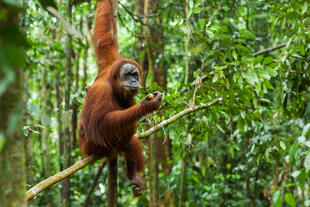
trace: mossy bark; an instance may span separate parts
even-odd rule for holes
[[[22,70],[18,69],[15,69],[15,79],[8,87],[5,93],[0,97],[0,136],[1,142],[5,144],[0,149],[0,202],[1,206],[10,207],[17,207],[26,206],[24,198],[26,190],[26,179],[24,153],[24,141],[21,121],[23,106],[23,92],[22,75],[21,77]],[[0,81],[5,77],[0,69]]]

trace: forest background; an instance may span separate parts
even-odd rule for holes
[[[138,131],[140,133],[167,120],[171,120],[150,136],[142,139],[147,167],[144,176],[148,188],[140,198],[133,198],[125,172],[124,159],[118,159],[118,206],[310,206],[309,182],[310,158],[310,102],[310,2],[306,0],[235,0],[231,1],[181,0],[119,0],[117,9],[119,50],[124,57],[132,58],[143,66],[142,85],[137,102],[147,94],[157,90],[163,90],[165,95],[161,109],[139,122]],[[0,202],[5,206],[23,206],[26,190],[48,177],[61,171],[82,159],[78,146],[76,130],[80,109],[86,93],[85,88],[96,77],[97,69],[90,39],[96,4],[96,0],[41,0],[0,0],[0,6]],[[107,176],[108,168],[102,159],[75,173],[69,178],[47,189],[28,202],[28,206],[107,206]]]

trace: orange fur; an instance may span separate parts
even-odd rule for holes
[[[87,93],[84,105],[82,109],[79,124],[79,144],[82,154],[86,156],[93,154],[101,156],[105,156],[110,159],[116,156],[121,152],[125,154],[127,169],[127,177],[131,180],[131,184],[138,186],[143,191],[145,188],[144,184],[138,173],[144,171],[144,162],[141,144],[138,138],[134,137],[137,121],[145,115],[155,110],[156,106],[148,107],[142,104],[136,104],[133,97],[124,97],[121,92],[119,79],[121,66],[127,63],[135,65],[141,74],[140,66],[133,60],[122,58],[118,51],[118,47],[115,35],[116,28],[113,22],[112,8],[110,0],[98,0],[93,39],[99,72],[93,84],[87,88]],[[134,195],[137,196],[143,192],[138,192],[133,189]]]

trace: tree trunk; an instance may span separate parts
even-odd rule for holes
[[[51,71],[56,71],[56,79],[55,86],[56,96],[57,114],[58,135],[58,140],[59,156],[58,154],[59,170],[62,171],[63,171],[64,167],[63,162],[64,164],[64,136],[62,120],[62,110],[63,112],[62,103],[62,96],[60,86],[62,85],[60,81],[61,79],[59,75],[59,72],[54,68],[53,67]],[[63,200],[63,191],[60,192],[61,196],[61,200]]]
[[[88,67],[87,63],[88,55],[89,44],[87,42],[86,45],[84,49],[84,53],[83,56],[84,60],[83,64],[84,62],[83,67],[83,78],[82,89],[80,90],[85,90],[85,89],[87,86],[87,77],[88,79],[87,72],[87,65]]]
[[[42,124],[44,127],[41,132],[42,144],[42,150],[43,172],[43,176],[46,178],[50,176],[51,175],[51,171],[50,166],[51,166],[49,152],[49,147],[50,149],[49,142],[49,130],[48,128],[49,126],[43,118]],[[42,67],[41,71],[42,73],[41,87],[40,91],[41,101],[42,103],[41,108],[43,116],[48,117],[48,103],[49,92],[47,88],[47,75],[48,71],[47,71],[46,67]],[[55,206],[54,199],[53,199],[51,191],[50,192],[49,188],[45,194],[46,201],[49,207],[54,206]]]
[[[156,137],[152,136],[151,139],[151,145],[152,163],[152,167],[153,171],[152,176],[153,188],[152,186],[153,192],[152,191],[153,202],[154,200],[153,205],[155,207],[159,207],[159,180],[158,175],[159,171],[158,166],[158,159],[156,151]]]
[[[108,207],[116,207],[117,205],[117,173],[118,175],[117,168],[117,157],[113,159],[108,161],[108,188],[107,195],[108,203]]]
[[[149,21],[149,17],[153,10],[152,10],[154,2],[154,0],[145,0],[144,9],[144,25],[145,25],[143,29],[145,38],[146,48],[146,53],[148,61],[148,70],[151,76],[150,82],[150,86],[152,86],[153,81],[154,83],[155,75],[154,68],[155,62],[152,45],[151,33]]]
[[[77,132],[78,114],[78,110],[80,105],[77,99],[77,96],[75,96],[72,105],[72,149],[76,148],[77,146]],[[80,57],[79,52],[76,56],[76,66],[75,77],[75,81],[74,88],[75,94],[79,93],[79,67]]]
[[[15,79],[9,84],[4,93],[5,94],[0,95],[0,118],[1,116],[0,125],[0,178],[0,202],[1,206],[10,207],[23,207],[27,205],[24,198],[26,190],[26,175],[25,170],[24,147],[24,140],[22,126],[22,117],[24,104],[23,97],[23,92],[22,69],[13,66],[8,62],[6,66],[12,66],[12,67],[7,68],[14,74]],[[18,17],[17,10],[11,6],[7,6],[6,2],[2,4],[3,9],[5,9],[7,18],[0,18],[0,25],[11,26],[18,28]],[[7,78],[7,71],[3,71],[2,62],[0,62],[0,82]],[[0,39],[3,49],[7,46],[6,41]],[[18,49],[22,49],[20,46],[16,45]],[[6,53],[4,51],[4,62]],[[10,34],[15,35],[15,32]],[[17,37],[12,37],[13,40]],[[18,38],[20,34],[17,34]]]
[[[185,7],[186,21],[186,25],[187,37],[185,43],[185,78],[184,83],[187,84],[188,84],[189,76],[189,44],[191,36],[190,26],[188,9],[189,5],[188,0],[186,0]]]
[[[147,152],[147,160],[146,160],[148,164],[147,184],[149,198],[149,207],[153,207],[154,205],[153,190],[152,179],[153,173],[152,175],[153,170],[152,168],[153,166],[152,161],[153,163],[152,154],[152,141],[151,143],[152,135],[147,141],[146,139],[147,149],[150,149]]]
[[[23,108],[23,98],[22,96],[23,92],[21,78],[21,69],[16,69],[15,72],[16,78],[13,83],[9,87],[3,96],[0,100],[0,115],[1,119],[0,123],[1,141],[5,142],[4,148],[0,149],[0,169],[1,167],[0,174],[0,201],[2,206],[13,207],[26,206],[24,199],[26,188],[26,179],[24,153],[24,139],[22,131],[21,117]],[[14,117],[17,120],[13,129],[8,130],[13,127],[8,125],[8,121]],[[5,78],[1,71],[0,73],[0,79]]]
[[[108,202],[108,207],[116,207],[117,205],[117,177],[118,173],[117,168],[117,156],[115,159],[111,160],[108,161],[108,190],[107,194]],[[111,0],[114,17],[114,24],[116,25],[115,32],[116,40],[117,38],[117,29],[116,31],[117,25],[117,16],[118,4],[118,0]]]
[[[46,178],[50,176],[50,164],[48,148],[49,149],[48,139],[49,133],[48,129],[48,125],[47,123],[43,121],[42,124],[44,127],[42,130],[42,144],[43,152],[42,156],[44,173],[44,177]],[[43,116],[48,116],[47,113],[47,100],[48,94],[46,78],[47,80],[47,71],[45,67],[42,67],[41,73],[42,72],[41,86],[40,94],[42,103],[41,108]]]
[[[179,205],[177,206],[181,207],[183,206],[184,194],[185,183],[186,177],[186,160],[185,155],[182,160],[181,167],[181,183],[179,197]]]
[[[32,186],[33,183],[32,182],[33,179],[32,178],[33,175],[32,170],[32,148],[31,139],[32,133],[30,132],[28,132],[28,136],[25,136],[24,151],[25,149],[25,158],[26,176],[26,180],[28,185]]]
[[[27,134],[25,134],[24,146],[25,158],[26,178],[26,183],[28,186],[32,186],[33,177],[32,170],[32,159],[33,155],[31,138],[32,136],[32,129],[30,128],[27,129]],[[33,121],[28,111],[26,110],[24,113],[24,123],[29,127],[31,126]],[[27,101],[30,95],[28,88],[29,81],[25,81],[24,83],[25,99]],[[29,75],[28,71],[25,71],[24,74],[24,80],[29,80]]]
[[[140,34],[144,34],[143,27],[139,27],[140,31],[135,35],[138,36],[137,43],[137,47],[135,56],[139,59],[139,65],[141,66],[142,72],[140,82],[141,86],[145,89],[146,89],[146,81],[148,74],[149,70],[148,61],[148,56],[147,56],[145,48],[143,46],[144,37]],[[145,0],[136,0],[135,5],[135,10],[140,20],[144,15],[144,6]]]
[[[70,115],[70,94],[72,78],[72,39],[70,35],[68,33],[67,38],[67,44],[66,48],[67,58],[67,67],[66,65],[67,71],[66,75],[65,100],[65,108],[66,118],[69,119]],[[71,125],[69,120],[66,120],[65,123],[64,152],[64,167],[66,168],[70,166],[71,164],[71,134],[70,129]],[[63,182],[62,203],[63,207],[70,207],[71,205],[70,192],[70,185],[69,178],[66,178]],[[67,17],[69,22],[72,23],[72,7],[71,0],[68,0],[67,5]]]
[[[149,72],[151,76],[151,83],[154,81],[165,90],[167,86],[167,70],[163,67],[164,58],[158,59],[160,55],[164,53],[164,46],[163,35],[161,25],[161,21],[160,17],[154,17],[156,18],[153,24],[151,26],[149,20],[150,14],[155,14],[161,2],[160,0],[145,0],[144,11],[144,25],[145,23],[144,31],[146,44],[146,51],[148,59],[148,64]],[[153,172],[152,181],[153,184],[151,201],[150,205],[161,206],[173,206],[173,198],[170,192],[167,191],[163,193],[165,195],[163,199],[159,198],[160,191],[158,175],[159,171],[159,164],[161,163],[163,167],[162,172],[166,174],[170,173],[171,169],[171,165],[167,163],[167,158],[171,157],[171,143],[169,139],[157,133],[154,139],[151,139],[152,145],[151,143],[152,148],[150,153],[152,161]]]
[[[57,118],[58,128],[59,146],[59,167],[61,172],[63,169],[63,163],[64,143],[64,134],[62,126],[62,96],[60,88],[61,83],[60,82],[61,78],[60,80],[59,72],[56,71],[56,79],[55,88],[56,94],[57,112]],[[54,69],[51,70],[54,71]]]

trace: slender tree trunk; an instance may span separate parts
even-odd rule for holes
[[[70,94],[72,78],[72,54],[71,56],[72,50],[72,39],[70,35],[68,33],[67,38],[67,51],[66,49],[67,57],[67,68],[65,90],[65,109],[66,117],[70,117]],[[65,127],[64,134],[65,132],[64,147],[64,167],[66,168],[70,166],[71,164],[71,138],[70,125],[71,121],[66,121],[65,123]],[[62,199],[63,197],[62,203],[63,207],[71,207],[70,189],[70,185],[69,178],[66,178],[63,182],[63,194]],[[67,17],[69,22],[72,23],[72,7],[71,0],[67,0]]]
[[[160,5],[161,1],[159,0],[145,0],[144,11],[144,25],[145,23],[144,31],[146,44],[146,51],[148,59],[149,72],[151,76],[151,82],[155,81],[156,83],[164,89],[166,89],[167,83],[167,72],[164,67],[163,58],[158,59],[159,57],[163,57],[164,49],[164,45],[163,34],[161,26],[161,21],[160,17],[155,17],[154,23],[151,26],[149,20],[150,14],[154,14],[157,10]],[[154,139],[151,139],[152,144],[151,153],[150,151],[151,156],[153,173],[152,176],[152,184],[153,188],[151,191],[152,193],[150,206],[173,206],[173,198],[170,192],[166,191],[164,193],[164,198],[162,199],[159,198],[160,191],[158,175],[159,171],[159,164],[161,163],[163,167],[162,172],[166,174],[170,173],[171,165],[167,163],[167,158],[171,157],[171,144],[169,138],[164,138],[161,134],[157,133]],[[156,65],[154,64],[156,59]]]
[[[116,207],[117,205],[117,173],[118,175],[117,168],[117,157],[113,159],[108,161],[108,188],[107,195],[108,203],[108,207]]]
[[[32,186],[33,183],[32,182],[33,179],[32,178],[33,175],[32,170],[32,148],[31,139],[32,133],[30,132],[28,132],[28,136],[25,136],[24,151],[25,149],[25,158],[26,176],[27,185]]]
[[[43,168],[43,176],[46,178],[50,176],[51,174],[49,148],[50,150],[49,141],[49,131],[48,127],[49,127],[48,123],[47,123],[43,121],[42,124],[44,127],[41,132],[42,144],[42,148],[43,154],[42,152]],[[40,93],[42,105],[41,106],[42,114],[47,117],[48,117],[48,100],[49,92],[47,88],[47,75],[48,71],[46,67],[42,67],[41,71],[42,73],[42,77],[40,89]],[[51,191],[50,192],[49,188],[45,194],[46,201],[49,207],[54,206],[55,206],[54,199],[53,199]]]
[[[158,159],[156,151],[156,137],[153,137],[152,135],[151,141],[151,145],[152,161],[152,165],[153,173],[152,177],[153,187],[153,191],[152,195],[154,203],[153,202],[154,207],[159,207],[159,180],[158,175],[159,171],[158,166]]]
[[[150,86],[152,86],[153,81],[154,83],[155,75],[154,68],[155,62],[152,45],[151,33],[149,21],[149,17],[153,10],[152,10],[154,2],[153,1],[155,0],[145,0],[144,9],[144,25],[145,25],[143,29],[145,38],[146,46],[146,54],[148,58],[148,70],[151,76]]]
[[[59,75],[59,73],[53,66],[51,71],[56,71],[56,79],[55,86],[56,96],[57,114],[58,135],[58,143],[59,153],[58,157],[59,163],[59,167],[60,171],[63,171],[64,167],[63,162],[64,164],[64,135],[62,121],[62,113],[63,109],[62,104],[62,96],[60,86],[62,85],[60,81],[61,79]],[[61,200],[63,200],[63,191],[60,192],[61,196]]]
[[[25,158],[26,178],[26,183],[28,186],[32,186],[33,183],[32,182],[32,165],[32,145],[31,141],[32,133],[32,129],[30,128],[28,130],[27,128],[27,133],[25,136],[24,144]],[[30,116],[28,111],[25,111],[24,114],[24,122],[30,127],[32,122],[34,121],[32,119],[31,121],[31,116]],[[29,81],[26,81],[24,82],[25,100],[28,100],[29,96]],[[26,71],[24,74],[24,80],[29,80],[29,73]]]
[[[145,0],[144,3],[144,27],[143,27],[145,42],[146,56],[147,54],[148,70],[146,70],[150,73],[151,77],[150,86],[151,86],[155,79],[154,68],[155,62],[152,45],[151,31],[149,21],[149,17],[153,10],[154,2],[153,0]],[[152,170],[150,174],[150,187],[151,185],[150,194],[150,207],[158,207],[159,205],[159,193],[158,172],[158,166],[156,154],[156,143],[155,138],[153,135],[150,140],[149,165],[150,164]]]
[[[87,78],[88,80],[87,72],[88,66],[87,62],[88,63],[87,59],[88,59],[89,46],[89,42],[87,39],[85,42],[85,45],[83,53],[83,60],[84,58],[83,65],[83,79],[82,86],[81,90],[85,90],[85,89],[87,86]],[[85,22],[88,31],[92,30],[91,29],[92,22],[90,18],[86,18],[86,24]],[[88,2],[88,9],[90,9],[90,2]]]
[[[88,79],[87,72],[88,64],[87,66],[88,53],[89,45],[87,42],[86,45],[84,49],[84,53],[83,58],[84,56],[83,73],[83,77],[82,90],[84,90],[87,86],[87,77]]]
[[[15,78],[8,86],[0,98],[0,140],[3,145],[0,146],[0,205],[6,207],[25,207],[26,203],[24,198],[26,190],[26,180],[24,150],[24,140],[22,126],[22,118],[24,102],[23,99],[23,90],[22,69],[18,68],[11,68]],[[0,18],[0,25],[8,25],[18,27],[18,13],[10,6],[5,3],[2,3],[2,7],[6,12],[6,18]],[[2,66],[0,64],[0,82],[7,78]],[[0,40],[4,49],[7,46],[6,41]],[[12,35],[16,35],[13,32]],[[23,49],[20,46],[19,49]]]
[[[148,74],[149,70],[148,61],[148,57],[146,53],[145,49],[143,46],[144,37],[140,34],[144,34],[143,27],[141,26],[138,28],[140,29],[139,33],[135,34],[138,36],[137,43],[137,47],[135,56],[139,58],[139,65],[141,66],[142,70],[142,72],[140,82],[141,86],[145,89],[146,89],[146,81]],[[145,0],[136,0],[135,5],[135,10],[137,14],[141,20],[144,15],[144,6]]]
[[[78,113],[78,109],[80,105],[78,101],[76,96],[75,95],[72,105],[72,149],[76,148],[77,146],[77,131]],[[79,91],[79,65],[80,59],[79,52],[76,56],[76,63],[75,80],[75,85],[74,83],[75,88],[74,89],[76,95]]]
[[[48,148],[49,150],[48,138],[49,134],[48,127],[47,123],[43,123],[45,122],[42,123],[44,127],[42,130],[42,142],[43,154],[42,156],[44,173],[44,177],[46,177],[46,178],[50,176],[50,164],[49,155]],[[48,116],[47,113],[47,100],[48,94],[46,78],[47,80],[47,72],[46,67],[42,67],[42,71],[41,69],[42,74],[40,95],[42,100],[42,105],[41,107],[42,113],[44,116]]]
[[[181,207],[183,206],[184,194],[185,183],[186,177],[186,160],[185,155],[182,160],[181,167],[181,181],[179,201],[178,200],[179,204],[178,206]]]
[[[108,163],[108,190],[107,194],[108,202],[108,207],[116,207],[117,205],[117,179],[118,173],[117,168],[117,158],[116,156],[113,160],[109,160]],[[118,0],[111,0],[113,10],[114,18],[113,20],[115,25],[116,25],[115,32],[116,40],[117,38],[117,29],[116,31],[117,25],[117,16],[118,4]]]
[[[57,112],[58,133],[59,143],[59,167],[61,172],[63,170],[63,166],[64,158],[63,160],[64,146],[64,134],[62,126],[62,96],[60,88],[61,82],[60,84],[60,80],[61,80],[58,72],[56,70],[56,82],[55,86],[56,94]],[[54,71],[54,70],[55,69],[51,70]]]
[[[190,27],[189,16],[188,7],[189,5],[188,0],[186,0],[185,6],[186,22],[186,26],[187,36],[185,44],[185,78],[184,83],[187,84],[188,84],[189,76],[189,50],[190,34],[191,34]]]

